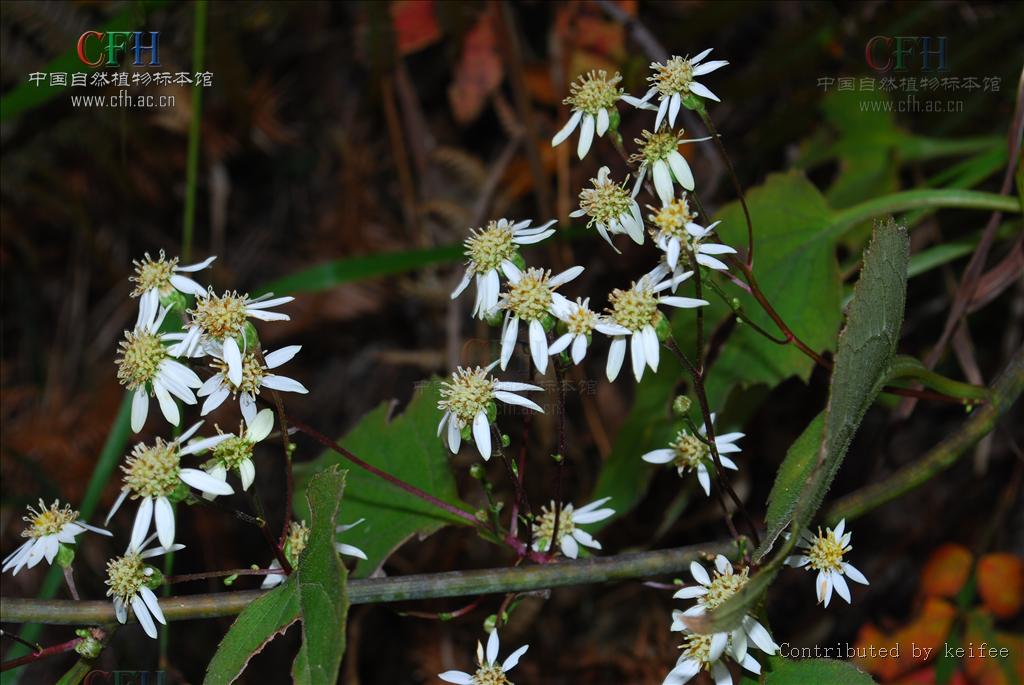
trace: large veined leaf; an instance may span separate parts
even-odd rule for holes
[[[765,184],[748,192],[747,199],[755,231],[755,256],[753,270],[761,289],[778,313],[811,348],[818,351],[833,350],[841,316],[841,283],[835,249],[836,232],[830,229],[832,213],[821,193],[800,173],[770,175]],[[814,362],[792,345],[779,345],[765,338],[747,326],[738,326],[725,345],[712,373],[726,377],[721,381],[749,385],[763,383],[773,386],[794,375],[807,380]],[[746,246],[746,224],[739,203],[730,203],[716,216],[721,222],[718,231],[724,243],[740,248]],[[778,329],[753,298],[745,292],[734,289],[744,308],[754,322],[774,335]]]
[[[864,254],[864,265],[850,305],[846,325],[840,334],[830,388],[830,394],[822,423],[821,442],[808,465],[808,450],[814,444],[815,420],[788,453],[780,470],[783,483],[777,481],[772,493],[778,500],[770,525],[775,536],[788,526],[795,532],[807,526],[817,511],[843,460],[855,432],[868,408],[885,383],[895,351],[903,316],[909,255],[909,239],[905,230],[890,220],[877,226],[871,242]],[[779,548],[773,558],[736,594],[709,615],[686,620],[693,630],[704,633],[730,630],[753,608],[779,570],[799,536],[793,534],[787,543]],[[803,487],[795,491],[792,486],[801,474],[806,474]],[[764,556],[770,544],[769,540],[757,555]]]
[[[745,673],[741,685],[872,685],[876,682],[871,677],[848,662],[830,659],[809,659],[799,660],[773,657],[768,660],[763,677],[759,680]]]
[[[311,513],[310,534],[308,544],[301,557],[296,571],[299,603],[302,616],[302,645],[292,668],[293,681],[298,684],[335,683],[347,640],[345,626],[349,603],[347,593],[347,572],[335,548],[335,530],[345,484],[345,474],[335,466],[313,476],[306,490],[306,501]]]
[[[446,502],[461,506],[444,443],[435,435],[441,415],[437,407],[440,384],[435,380],[422,384],[404,413],[396,418],[390,418],[392,405],[385,402],[365,416],[339,443],[357,457]],[[295,475],[300,484],[317,472],[333,464],[348,468],[348,494],[338,522],[346,525],[365,518],[363,523],[341,534],[339,539],[364,551],[368,559],[357,563],[353,576],[366,577],[376,570],[397,547],[413,535],[425,536],[450,523],[464,522],[349,462],[336,452],[328,451],[313,461],[295,465]],[[296,514],[303,519],[309,514],[305,502],[296,502]]]
[[[286,581],[248,605],[239,615],[222,641],[207,668],[204,685],[230,684],[239,677],[252,657],[275,637],[301,618],[303,623],[303,641],[293,672],[296,682],[333,682],[344,651],[345,645],[345,621],[348,605],[345,568],[334,549],[334,531],[345,483],[345,474],[333,467],[311,479],[306,492],[307,506],[312,510],[309,540],[296,569]]]

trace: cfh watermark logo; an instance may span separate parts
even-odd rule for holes
[[[137,66],[156,67],[160,66],[159,55],[159,44],[160,32],[156,31],[145,32],[141,31],[85,31],[79,38],[77,44],[77,54],[80,61],[87,66],[97,68],[102,66],[109,67],[119,66],[123,57],[131,56],[131,65]]]
[[[944,72],[949,70],[948,47],[948,40],[946,36],[884,36],[878,35],[868,40],[865,47],[865,59],[868,66],[877,73],[904,72],[916,68],[922,72]]]

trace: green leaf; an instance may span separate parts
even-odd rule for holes
[[[347,593],[347,572],[335,548],[335,529],[345,486],[345,473],[334,466],[312,477],[306,489],[306,501],[311,514],[310,535],[308,544],[300,557],[297,570],[298,595],[302,618],[302,646],[292,667],[293,682],[305,684],[336,682],[338,671],[345,649],[345,625],[349,603]]]
[[[840,334],[826,409],[823,441],[815,463],[808,476],[807,484],[793,511],[793,520],[797,530],[807,526],[817,511],[841,464],[855,432],[868,408],[884,384],[897,345],[904,312],[909,254],[909,238],[905,230],[891,219],[877,226],[872,240],[864,254],[864,265],[851,302],[845,328]]]
[[[461,243],[426,249],[383,253],[337,260],[315,265],[256,288],[255,294],[267,293],[288,294],[326,290],[348,282],[392,275],[414,270],[432,264],[456,261],[461,257],[464,246]]]
[[[841,298],[840,275],[834,251],[836,232],[829,230],[833,214],[819,191],[800,173],[770,174],[765,184],[749,192],[747,198],[755,233],[755,256],[753,270],[762,291],[778,313],[811,348],[818,351],[834,349],[835,337],[841,318]],[[794,375],[807,379],[814,363],[793,345],[779,345],[765,338],[747,326],[738,326],[726,343],[712,373],[743,385],[766,384],[772,387]],[[746,246],[746,223],[739,203],[730,203],[718,214],[721,224],[718,231],[724,243],[739,248]],[[750,318],[764,329],[776,334],[778,328],[749,294],[741,291],[737,295]]]
[[[824,424],[824,413],[819,413],[790,447],[777,473],[776,478],[769,496],[766,517],[766,536],[754,555],[754,560],[758,561],[764,557],[771,548],[778,537],[789,524],[808,477],[817,457],[822,440]]]
[[[848,662],[829,659],[815,659],[793,660],[774,657],[769,660],[770,668],[764,680],[765,685],[872,685],[876,682],[871,677]]]
[[[297,580],[294,575],[273,590],[255,600],[240,613],[223,639],[207,668],[204,685],[229,685],[238,678],[252,657],[276,636],[282,633],[301,616]]]
[[[434,379],[419,389],[403,415],[390,419],[392,404],[384,403],[365,416],[340,442],[356,456],[448,503],[462,506],[448,462],[448,454],[442,440],[437,437],[436,430],[441,415],[437,408],[440,384]],[[357,547],[366,553],[368,560],[358,562],[354,576],[366,577],[376,570],[395,549],[413,535],[425,536],[448,524],[465,522],[401,490],[377,476],[349,463],[344,457],[332,451],[326,451],[314,461],[295,465],[297,484],[305,483],[315,473],[333,464],[348,468],[348,495],[338,523],[348,524],[365,517],[364,523],[341,534],[340,540]],[[296,501],[296,514],[302,518],[308,517],[308,506]]]

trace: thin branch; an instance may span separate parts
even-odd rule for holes
[[[716,541],[693,546],[539,565],[353,580],[348,583],[348,596],[352,605],[531,591],[578,585],[675,575],[686,569],[692,561],[709,559],[720,553],[732,558],[739,554],[735,541]],[[102,601],[42,600],[37,599],[0,597],[0,609],[5,621],[17,623],[41,623],[51,625],[84,625],[111,622],[115,620],[112,602]],[[266,593],[262,591],[240,591],[166,598],[159,601],[166,620],[175,621],[236,615],[251,602]]]
[[[72,651],[77,645],[83,641],[83,638],[78,637],[63,643],[42,649],[29,654],[3,663],[0,667],[0,671],[5,671],[35,662],[42,659]]]

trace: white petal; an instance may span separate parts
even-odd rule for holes
[[[643,454],[641,458],[646,462],[654,464],[663,464],[671,462],[675,457],[675,452],[672,448],[655,449],[647,453]]]
[[[153,620],[145,603],[138,595],[134,595],[131,599],[131,606],[135,614],[136,618],[148,636],[153,639],[157,638],[157,631]]]
[[[714,560],[714,564],[716,569],[720,574],[724,574],[728,573],[732,570],[732,566],[728,559],[723,554],[717,554]]]
[[[661,126],[661,124],[667,113],[670,102],[670,98],[663,97],[660,102],[656,118],[654,131],[657,131]]]
[[[131,413],[131,426],[134,433],[140,432],[144,425],[148,414],[149,401],[149,397],[144,387],[138,387],[133,394]]]
[[[264,359],[267,368],[275,368],[291,360],[301,349],[302,345],[291,345],[277,350],[266,355]]]
[[[610,346],[606,368],[606,376],[610,382],[615,380],[622,366],[625,356],[627,344],[625,336],[620,336],[613,339]]]
[[[242,360],[240,351],[237,343],[233,337],[226,337],[223,343],[224,360],[228,366],[228,378],[236,387],[240,386],[242,382]]]
[[[560,530],[561,539],[560,544],[561,551],[567,558],[574,559],[578,558],[579,548],[577,541],[570,535],[563,535]]]
[[[732,675],[728,668],[720,661],[714,663],[711,668],[711,674],[714,681],[715,685],[733,685],[733,680]]]
[[[526,383],[506,381],[496,381],[493,387],[497,390],[512,392],[537,391],[543,391],[542,387],[535,385]]]
[[[168,547],[173,545],[175,533],[175,521],[174,512],[169,500],[165,497],[160,497],[155,500],[154,507],[154,514],[158,536],[161,546]]]
[[[567,348],[574,338],[573,334],[569,333],[565,333],[554,341],[549,347],[549,355],[557,355]]]
[[[663,160],[657,160],[652,165],[652,173],[656,191],[663,205],[667,205],[672,201],[674,193],[672,186],[672,179],[668,164]]]
[[[849,604],[851,603],[851,597],[849,588],[842,574],[836,572],[832,572],[830,577],[831,577],[835,592]]]
[[[576,539],[578,543],[587,547],[600,550],[602,548],[600,543],[588,533],[580,528],[576,528],[571,535]]]
[[[832,591],[832,586],[830,576],[827,572],[822,570],[818,574],[816,580],[816,592],[819,603],[823,603],[826,608],[830,602]]]
[[[531,355],[534,363],[540,373],[546,373],[548,358],[547,337],[542,325],[539,320],[532,320],[529,326],[529,338]]]
[[[694,67],[693,72],[693,76],[697,77],[714,71],[729,64],[729,62],[724,60],[716,60],[707,62]]]
[[[486,657],[488,664],[495,664],[497,660],[500,646],[499,643],[499,637],[496,629],[491,631],[488,640],[486,650]]]
[[[185,456],[200,453],[217,445],[231,438],[233,434],[218,434],[218,435],[200,439],[191,442],[179,450],[179,454]]]
[[[230,485],[211,476],[204,471],[192,468],[180,469],[180,477],[183,482],[192,487],[200,491],[212,493],[218,495],[230,495],[234,493],[233,489]]]
[[[494,395],[495,399],[504,403],[514,405],[526,407],[538,412],[543,413],[543,409],[536,403],[524,397],[503,391],[495,391]]]
[[[706,595],[708,591],[704,586],[698,585],[683,587],[672,596],[676,599],[691,599]]]
[[[119,623],[124,624],[127,620],[127,611],[123,602],[120,598],[115,596],[113,599],[113,604],[115,612],[115,615]]]
[[[166,625],[166,620],[160,607],[156,596],[149,587],[142,586],[139,591],[139,595],[154,618],[162,624]]]
[[[596,129],[597,136],[603,136],[609,128],[610,122],[609,114],[607,109],[601,108],[597,114]]]
[[[472,279],[472,273],[467,269],[464,273],[461,279],[451,294],[451,299],[456,299],[469,285]]]
[[[694,308],[709,305],[708,301],[701,299],[676,296],[666,296],[658,299],[659,303],[679,308]]]
[[[666,256],[668,264],[674,269],[676,268],[680,252],[680,242],[678,238],[674,237],[667,242]]]
[[[553,289],[571,281],[578,277],[584,270],[584,266],[575,266],[565,270],[549,279],[548,283],[549,287]]]
[[[747,615],[743,620],[743,628],[749,639],[752,642],[762,651],[768,654],[775,654],[779,647],[774,641],[766,629],[756,620]]]
[[[474,417],[473,426],[473,432],[474,440],[480,453],[484,460],[488,460],[491,455],[491,442],[490,425],[486,413],[482,411]]]
[[[676,150],[670,153],[668,157],[668,161],[673,174],[683,187],[688,190],[693,190],[695,186],[694,179],[692,172],[685,158]]]
[[[720,102],[720,100],[715,94],[702,84],[695,81],[691,81],[690,86],[690,91],[698,96],[718,102]]]
[[[678,92],[672,95],[669,106],[668,115],[668,120],[671,127],[675,127],[675,123],[681,104],[681,98]]]
[[[711,640],[709,658],[712,661],[716,661],[720,658],[728,643],[729,635],[730,634],[722,632],[713,634]]]
[[[737,252],[735,249],[727,245],[719,243],[709,243],[700,246],[700,252],[707,254],[736,254]]]
[[[271,292],[254,299],[250,299],[247,304],[247,310],[272,308],[284,304],[292,302],[295,298],[291,296],[285,296],[273,298]]]
[[[631,353],[632,368],[637,382],[641,381],[646,365],[646,361],[642,331],[636,331],[631,337],[630,349]]]
[[[576,110],[565,125],[560,129],[552,139],[551,144],[553,148],[565,141],[577,127],[583,114],[582,110]]]
[[[519,321],[517,317],[506,318],[505,327],[502,337],[500,360],[502,370],[505,370],[516,346],[516,342],[518,337]]]
[[[451,670],[439,674],[438,677],[446,682],[453,683],[456,685],[471,685],[475,682],[472,675],[459,671]]]
[[[847,577],[855,582],[865,585],[869,585],[868,580],[860,571],[850,564],[843,562],[842,567],[844,572]]]
[[[257,413],[255,400],[254,396],[249,393],[244,392],[239,395],[240,410],[246,423],[250,423],[254,420]]]
[[[244,459],[239,464],[239,473],[243,489],[243,491],[247,491],[254,481],[255,475],[255,468],[251,459]]]
[[[162,412],[166,420],[173,425],[179,425],[180,418],[179,411],[175,402],[163,385],[158,382],[154,382],[153,387]]]
[[[700,464],[697,469],[697,477],[700,484],[707,496],[710,496],[710,491],[711,487],[710,476],[706,467],[702,464]]]
[[[450,451],[454,454],[458,454],[461,444],[461,432],[456,418],[453,415],[449,420],[448,425],[447,440]]]
[[[655,330],[650,326],[646,326],[641,332],[643,337],[645,357],[652,370],[657,372],[659,360],[660,346]]]
[[[586,335],[578,334],[573,343],[571,354],[574,363],[578,365],[582,362],[585,357],[587,349],[587,340],[585,336]]]
[[[246,438],[251,442],[260,442],[268,436],[273,428],[274,422],[274,414],[271,409],[265,408],[258,413],[253,421],[249,422],[248,428],[246,432]]]
[[[108,525],[110,521],[113,516],[123,503],[130,491],[126,490],[122,490],[115,501],[115,502],[107,516],[105,520],[105,525]]]
[[[696,55],[689,60],[691,65],[696,65],[700,63],[703,59],[713,51],[713,48],[709,48],[701,52]]]
[[[308,390],[299,382],[293,379],[281,375],[267,374],[263,378],[260,386],[284,392],[291,392],[301,394],[307,394]]]
[[[501,670],[505,673],[509,672],[518,664],[521,657],[527,652],[529,645],[524,645],[509,655],[501,665]]]
[[[192,279],[184,276],[176,275],[170,277],[170,284],[176,289],[184,293],[191,294],[197,297],[201,297],[206,294],[206,289]]]
[[[837,524],[833,531],[833,537],[837,542],[841,540],[845,531],[845,517]]]
[[[693,578],[702,585],[706,586],[710,585],[711,581],[709,575],[702,565],[695,561],[690,563],[690,571]]]
[[[149,530],[152,519],[153,509],[153,500],[148,497],[144,497],[140,500],[140,504],[136,514],[130,539],[129,548],[137,550],[141,548],[144,541]]]
[[[581,160],[585,157],[591,146],[595,130],[595,120],[593,116],[588,114],[582,120],[580,134],[577,151],[578,156]]]

